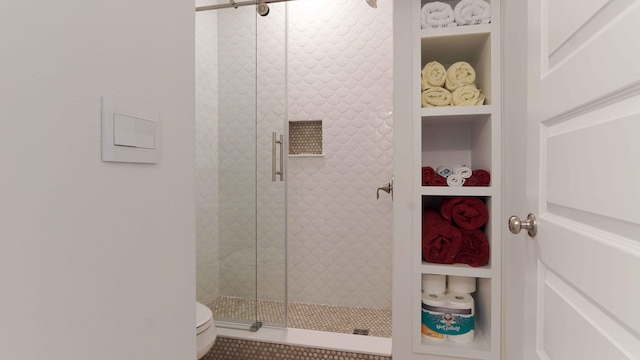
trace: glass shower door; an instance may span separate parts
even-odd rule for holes
[[[285,132],[286,105],[285,78],[285,6],[272,6],[268,17],[258,16],[254,6],[217,10],[218,136],[218,268],[218,295],[212,306],[215,317],[221,322],[250,324],[254,330],[262,323],[278,326],[286,326],[286,276],[285,272],[286,238],[286,205],[285,176],[273,178],[273,171],[284,173],[286,145],[279,139]],[[272,143],[274,131],[279,143]]]
[[[270,3],[268,16],[257,16],[256,70],[257,118],[257,154],[258,164],[257,187],[257,276],[258,320],[271,325],[286,326],[286,233],[286,193],[287,135],[287,123],[286,20],[286,3]]]

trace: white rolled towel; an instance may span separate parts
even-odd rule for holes
[[[429,2],[422,7],[421,16],[421,25],[423,29],[456,26],[454,11],[449,4],[437,1],[433,2]]]
[[[453,168],[453,172],[456,174],[460,175],[463,179],[466,179],[472,176],[472,171],[470,168],[463,165],[462,166],[458,166]]]
[[[469,25],[486,24],[491,22],[491,6],[486,0],[462,0],[455,6],[454,13],[456,24],[462,26]]]
[[[423,107],[449,106],[452,98],[452,94],[449,91],[442,87],[430,87],[422,92],[421,102]]]
[[[484,95],[473,85],[463,85],[452,92],[451,105],[456,106],[468,106],[483,105],[485,100]]]
[[[445,82],[445,86],[449,91],[453,91],[460,87],[464,85],[474,85],[476,78],[476,74],[475,70],[472,65],[467,62],[463,61],[459,61],[449,66],[447,70],[447,77]]]
[[[430,87],[443,87],[445,83],[447,75],[447,72],[444,66],[440,63],[436,61],[431,61],[425,65],[421,72],[421,76],[422,90],[425,90]]]
[[[459,187],[464,185],[465,179],[464,179],[459,175],[454,173],[446,178],[447,184],[448,186],[453,187]]]

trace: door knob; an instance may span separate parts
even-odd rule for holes
[[[510,230],[513,234],[518,234],[522,229],[526,229],[530,237],[535,237],[537,230],[537,220],[534,214],[530,213],[527,217],[523,222],[518,216],[511,216],[508,221],[508,225]]]

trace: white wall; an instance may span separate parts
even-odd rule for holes
[[[297,158],[289,160],[288,241],[288,268],[290,301],[386,309],[391,308],[392,246],[392,202],[390,196],[381,192],[380,200],[376,200],[376,189],[392,180],[394,155],[392,103],[393,85],[393,56],[392,1],[379,1],[377,10],[370,7],[364,1],[342,0],[321,1],[303,0],[289,3],[288,70],[288,120],[323,120],[323,141],[325,157],[321,158]]]
[[[25,1],[11,0],[0,4],[0,193],[0,359],[191,359],[195,357],[194,302],[195,298],[194,171],[194,16],[192,3],[166,0]],[[143,165],[101,162],[100,152],[100,99],[103,94],[155,105],[160,113],[163,154],[158,165]]]

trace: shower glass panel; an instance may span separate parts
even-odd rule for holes
[[[286,165],[286,143],[273,144],[273,131],[278,141],[286,130],[285,16],[286,8],[284,4],[273,4],[267,17],[257,15],[255,6],[215,10],[217,39],[217,85],[218,209],[218,290],[211,306],[215,317],[220,323],[253,324],[257,322],[275,326],[286,326],[286,268],[285,264],[286,246],[286,174],[280,164]],[[273,181],[272,176],[273,171],[282,171],[284,176]]]

